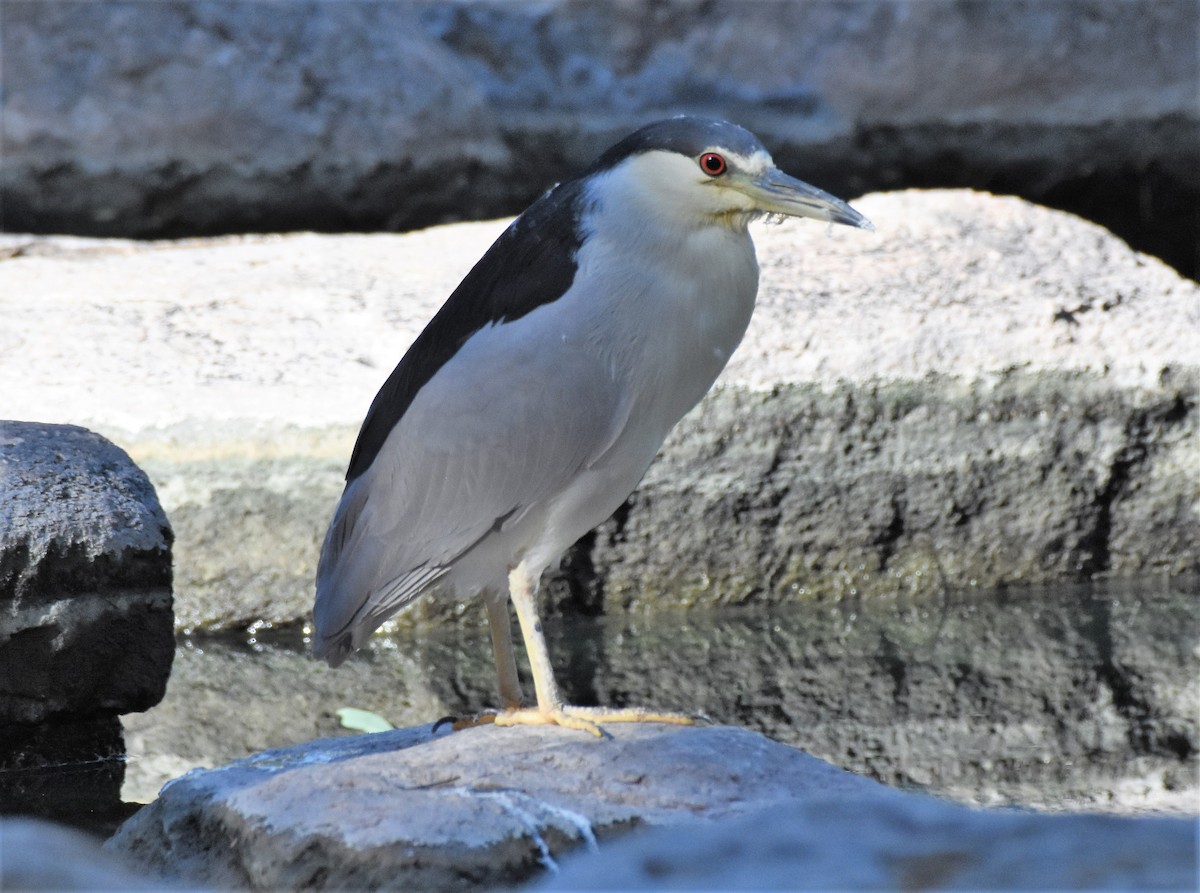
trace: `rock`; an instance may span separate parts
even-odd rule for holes
[[[0,771],[0,791],[7,809],[50,815],[63,813],[102,828],[128,813],[119,807],[124,751],[118,714],[146,710],[163,698],[174,652],[171,582],[171,530],[148,479],[121,449],[99,435],[75,426],[0,421],[0,690]]]
[[[114,856],[105,852],[94,837],[48,822],[22,818],[0,818],[0,889],[18,891],[164,890],[163,881],[140,875]]]
[[[477,729],[432,735],[429,726],[316,742],[259,754],[214,770],[191,773],[165,787],[159,798],[127,822],[108,844],[108,849],[159,873],[173,872],[187,882],[255,890],[401,887],[433,891],[478,889],[523,881],[551,866],[565,852],[635,827],[701,819],[726,819],[754,808],[816,795],[847,797],[882,787],[751,732],[725,727],[686,728],[650,725],[614,725],[607,740],[556,728]]]
[[[283,9],[228,1],[184,6],[136,3],[8,3],[4,31],[5,208],[7,229],[157,237],[251,230],[405,228],[516,212],[549,184],[589,163],[603,143],[647,120],[692,110],[728,115],[758,131],[787,166],[837,195],[908,186],[972,186],[1013,193],[1091,216],[1194,274],[1200,178],[1193,158],[1200,122],[1195,101],[1197,11],[1189,0],[1018,5],[869,0],[853,3],[761,3],[509,4],[484,1],[410,4],[291,4]]]
[[[31,725],[67,715],[116,714],[148,709],[162,699],[174,651],[171,585],[171,530],[149,480],[121,449],[99,435],[75,426],[0,421],[0,471],[5,497],[0,503],[0,714],[2,722]]]
[[[746,339],[714,392],[679,425],[631,501],[571,554],[546,598],[566,613],[620,611],[634,604],[706,604],[905,592],[1198,571],[1200,551],[1196,330],[1200,323],[1200,288],[1086,221],[1011,199],[966,192],[909,192],[866,197],[857,204],[880,228],[874,234],[793,223],[755,228],[762,270],[759,308]],[[53,407],[54,420],[82,422],[123,442],[154,480],[177,530],[176,582],[183,628],[230,628],[301,621],[308,616],[316,559],[358,426],[376,390],[415,335],[504,225],[491,222],[438,228],[402,236],[295,236],[155,244],[21,239],[25,253],[0,263],[0,378],[16,383],[8,402],[24,413]],[[400,623],[461,616],[463,606],[423,598]],[[133,342],[132,352],[83,351],[81,345]]]
[[[601,852],[567,859],[560,875],[536,886],[537,890],[884,890],[1193,890],[1200,879],[1197,868],[1196,822],[1190,819],[1035,814],[1008,810],[978,811],[921,796],[897,796],[884,792],[859,792],[850,797],[813,797],[720,823],[650,830],[606,845]]]
[[[504,167],[511,159],[485,95],[460,59],[420,31],[415,13],[403,4],[307,5],[273,9],[223,2],[181,7],[118,3],[107,7],[73,2],[55,6],[19,2],[6,11],[3,47],[12,74],[2,107],[6,126],[5,209],[18,229],[138,235],[309,228],[320,217],[324,228],[436,221],[463,198],[462,185],[481,167]],[[80,67],[63,68],[60,55],[73,43]],[[468,200],[461,205],[467,215],[481,206]]]

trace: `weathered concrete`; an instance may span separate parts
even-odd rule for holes
[[[876,235],[794,223],[755,228],[763,270],[756,319],[716,390],[679,426],[631,502],[571,557],[551,601],[575,612],[623,609],[633,603],[716,603],[804,598],[816,594],[926,592],[952,587],[1198,570],[1200,561],[1197,371],[1200,288],[1091,224],[1016,200],[962,191],[868,195],[857,204],[879,226]],[[404,349],[502,227],[492,222],[445,227],[402,236],[296,236],[144,245],[9,237],[22,253],[0,263],[0,379],[15,383],[6,399],[18,413],[86,423],[124,443],[153,479],[176,528],[177,617],[186,629],[292,622],[308,616],[316,557],[357,429],[371,398]],[[404,620],[461,614],[460,606],[424,598]]]
[[[466,2],[249,4],[237,2],[169,4],[7,1],[2,42],[6,227],[20,230],[151,236],[256,230],[405,228],[516,212],[550,183],[588,164],[602,145],[643,122],[689,110],[729,115],[759,132],[787,166],[838,195],[909,186],[972,186],[1017,194],[1095,218],[1194,275],[1200,178],[1194,158],[1200,123],[1195,102],[1197,10],[1190,0],[1010,4],[892,0],[623,4]]]
[[[539,890],[864,890],[893,891],[1040,890],[1189,891],[1200,882],[1194,819],[1127,819],[1108,816],[1049,816],[1017,811],[976,811],[922,797],[897,797],[878,794],[843,798],[808,799],[719,825],[656,829],[615,842],[601,852],[569,859],[560,875],[535,888]]]
[[[173,873],[190,882],[262,890],[290,889],[393,888],[435,891],[471,890],[523,881],[554,865],[562,853],[637,826],[736,816],[753,808],[813,796],[848,796],[884,788],[751,732],[731,728],[616,725],[607,740],[556,728],[477,729],[432,735],[429,726],[323,741],[263,753],[218,769],[190,774],[168,785],[157,799],[125,824],[107,846],[157,872]]]

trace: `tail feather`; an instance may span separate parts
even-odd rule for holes
[[[352,632],[346,632],[330,638],[314,637],[312,649],[314,658],[325,660],[330,667],[336,667],[341,665],[354,649]]]
[[[429,589],[448,572],[450,566],[423,564],[389,575],[388,564],[396,560],[397,550],[395,543],[369,533],[369,520],[365,516],[368,474],[349,484],[336,510],[325,538],[318,567],[313,615],[313,654],[336,668],[384,622],[401,608]]]

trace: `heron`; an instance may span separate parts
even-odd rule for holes
[[[467,717],[455,726],[549,724],[601,734],[603,724],[615,722],[692,722],[689,714],[565,704],[555,678],[536,601],[540,577],[575,541],[613,514],[640,482],[670,430],[709,390],[747,330],[756,299],[759,269],[748,224],[766,215],[805,217],[869,230],[873,225],[844,201],[780,171],[759,139],[740,126],[712,117],[678,116],[642,127],[606,150],[580,175],[550,188],[510,224],[457,287],[403,356],[372,401],[351,454],[344,489],[325,536],[317,572],[313,633],[313,653],[335,667],[401,608],[430,591],[459,598],[483,598],[498,678],[499,709]],[[535,705],[525,706],[514,652],[510,600],[522,635],[535,691]]]

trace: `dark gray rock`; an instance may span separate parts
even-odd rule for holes
[[[99,435],[75,426],[0,421],[0,678],[0,718],[6,724],[31,725],[68,715],[116,714],[146,709],[162,699],[174,651],[171,581],[171,530],[148,478],[121,449]]]
[[[121,807],[120,790],[124,774],[124,748],[118,714],[147,710],[163,698],[174,652],[171,576],[171,531],[149,480],[121,449],[99,435],[75,426],[0,421],[0,795],[8,811],[63,817],[99,830],[110,829],[128,813]]]
[[[1196,870],[1195,819],[1032,814],[1013,811],[979,811],[887,788],[747,731],[731,728],[613,725],[607,740],[555,728],[480,729],[432,736],[428,726],[306,744],[265,753],[178,779],[120,829],[107,848],[152,873],[174,873],[186,882],[252,889],[362,889],[481,890],[557,873],[563,855],[593,852],[567,867],[549,889],[1190,889]],[[617,834],[656,825],[660,830],[612,841]]]
[[[607,140],[652,118],[693,110],[728,115],[759,131],[784,164],[837,195],[910,186],[972,186],[1007,192],[1086,214],[1194,274],[1197,199],[1196,6],[1190,0],[1082,1],[1050,4],[894,1],[622,4],[465,2],[248,4],[235,2],[172,4],[13,1],[6,4],[3,34],[6,226],[19,230],[165,236],[217,231],[407,227],[515,212],[548,185],[587,164]]]
[[[1046,815],[1014,811],[978,811],[918,796],[899,797],[867,792],[851,798],[809,799],[717,825],[656,829],[615,842],[601,852],[569,859],[560,875],[535,888],[539,890],[803,890],[954,891],[981,890],[1190,891],[1200,882],[1195,820],[1178,818],[1122,818],[1110,816]]]
[[[177,874],[188,882],[262,890],[288,889],[399,888],[435,891],[472,890],[519,882],[554,867],[561,854],[636,826],[729,818],[755,808],[815,795],[847,797],[885,788],[758,735],[734,728],[686,728],[651,725],[614,725],[607,740],[556,728],[475,729],[432,736],[429,726],[325,741],[264,753],[209,771],[195,772],[178,779],[120,829],[107,848],[156,872]]]

